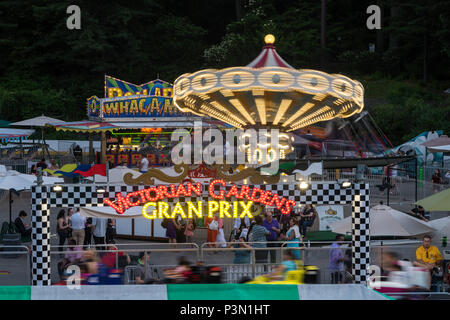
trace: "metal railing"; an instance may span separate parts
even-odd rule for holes
[[[0,245],[0,285],[31,285],[31,265],[30,252],[28,247],[23,245]]]

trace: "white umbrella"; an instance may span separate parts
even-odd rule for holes
[[[48,124],[62,124],[66,122],[64,121],[43,115],[37,117],[17,122],[11,123],[10,126],[14,126],[33,127],[44,127]]]
[[[428,151],[434,153],[450,153],[450,144],[446,144],[448,145],[443,145],[437,146],[427,147]]]
[[[388,206],[382,205],[377,205],[370,209],[369,218],[370,216],[370,236],[412,236],[429,233],[435,230],[424,222],[400,211],[395,210]],[[351,232],[351,217],[348,217],[331,225],[331,230],[336,233],[345,234]]]
[[[23,174],[13,170],[7,171],[5,166],[0,165],[0,190],[9,190],[10,201],[10,224],[11,222],[11,192],[15,192],[23,190],[30,189],[32,185],[36,184],[37,177],[33,175]],[[47,184],[60,183],[64,182],[64,179],[55,177],[43,177],[43,184]]]
[[[449,237],[450,235],[450,216],[448,216],[443,218],[432,220],[428,222],[427,223],[429,227],[436,229],[437,230],[430,233],[430,234],[435,241],[439,241],[441,240],[443,236],[445,236]]]

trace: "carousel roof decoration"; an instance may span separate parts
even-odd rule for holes
[[[275,39],[274,35],[266,35],[265,40],[266,44],[258,57],[245,67],[233,67],[219,70],[211,69],[202,70],[191,74],[184,74],[175,80],[174,87],[174,103],[181,111],[190,112],[202,116],[210,116],[238,128],[277,128],[285,132],[290,132],[315,123],[336,118],[346,118],[356,113],[360,113],[364,106],[363,96],[364,88],[359,82],[338,74],[329,74],[320,71],[304,69],[296,70],[283,60],[278,54],[274,45]]]

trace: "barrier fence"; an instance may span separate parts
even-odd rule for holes
[[[135,284],[135,275],[137,260],[140,252],[147,252],[149,256],[149,261],[145,268],[150,273],[150,277],[159,280],[164,279],[164,270],[168,268],[175,268],[178,264],[179,258],[183,257],[192,264],[201,261],[207,266],[217,266],[222,268],[222,283],[239,283],[246,279],[252,279],[258,276],[273,272],[274,268],[282,262],[284,251],[294,249],[286,246],[289,242],[281,242],[269,243],[272,247],[258,248],[252,245],[262,244],[258,242],[248,242],[249,247],[233,247],[239,243],[226,243],[227,247],[208,247],[214,243],[206,243],[200,246],[194,243],[181,243],[174,246],[167,243],[139,243],[115,244],[116,250],[108,250],[102,245],[91,246],[97,253],[99,258],[108,253],[123,252],[131,258],[126,266],[119,266],[119,254],[115,255],[115,268],[124,269],[123,284]],[[31,281],[31,264],[29,248],[25,246],[0,246],[0,285],[29,285]],[[319,268],[320,284],[333,284],[331,274],[337,270],[330,270],[330,242],[310,242],[309,246],[303,242],[298,242],[301,259],[304,265],[313,265]],[[415,251],[421,243],[413,244],[406,243],[397,245],[372,245],[370,252],[371,265],[383,267],[386,252],[395,252],[400,260],[415,261]],[[61,278],[58,266],[66,254],[78,254],[82,256],[86,251],[71,251],[75,247],[65,246],[52,246],[51,259],[52,284],[57,283]],[[350,242],[343,242],[340,248],[344,256],[344,267],[340,271],[342,282],[351,283],[351,251]],[[236,261],[237,252],[246,252],[247,260]],[[259,252],[265,252],[265,260],[257,259]],[[275,260],[270,260],[273,254]],[[442,253],[442,248],[438,247]],[[64,251],[59,251],[60,247]]]
[[[0,245],[0,286],[14,286],[29,285],[31,282],[31,265],[30,252],[28,247],[20,245]]]

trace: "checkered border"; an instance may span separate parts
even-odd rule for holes
[[[33,277],[33,285],[50,285],[50,228],[49,219],[51,207],[102,206],[105,198],[115,199],[117,193],[125,194],[147,188],[151,186],[105,185],[79,184],[75,185],[63,185],[63,190],[55,193],[50,186],[32,186],[32,221],[33,235],[32,239],[33,261],[32,273]],[[250,187],[272,192],[302,204],[306,203],[319,205],[326,204],[352,204],[352,268],[356,283],[366,283],[367,271],[370,264],[369,253],[369,243],[370,239],[369,230],[369,184],[354,184],[352,188],[344,189],[336,182],[323,182],[321,183],[312,183],[311,187],[305,191],[300,190],[297,184],[249,185]],[[199,197],[180,197],[176,199],[167,199],[170,205],[174,200],[184,205],[188,201],[199,201]],[[204,202],[209,200],[208,187],[204,184],[201,198]],[[95,190],[106,189],[106,193],[99,193]],[[226,191],[230,190],[231,186],[227,184]],[[217,184],[216,189],[221,188]]]

